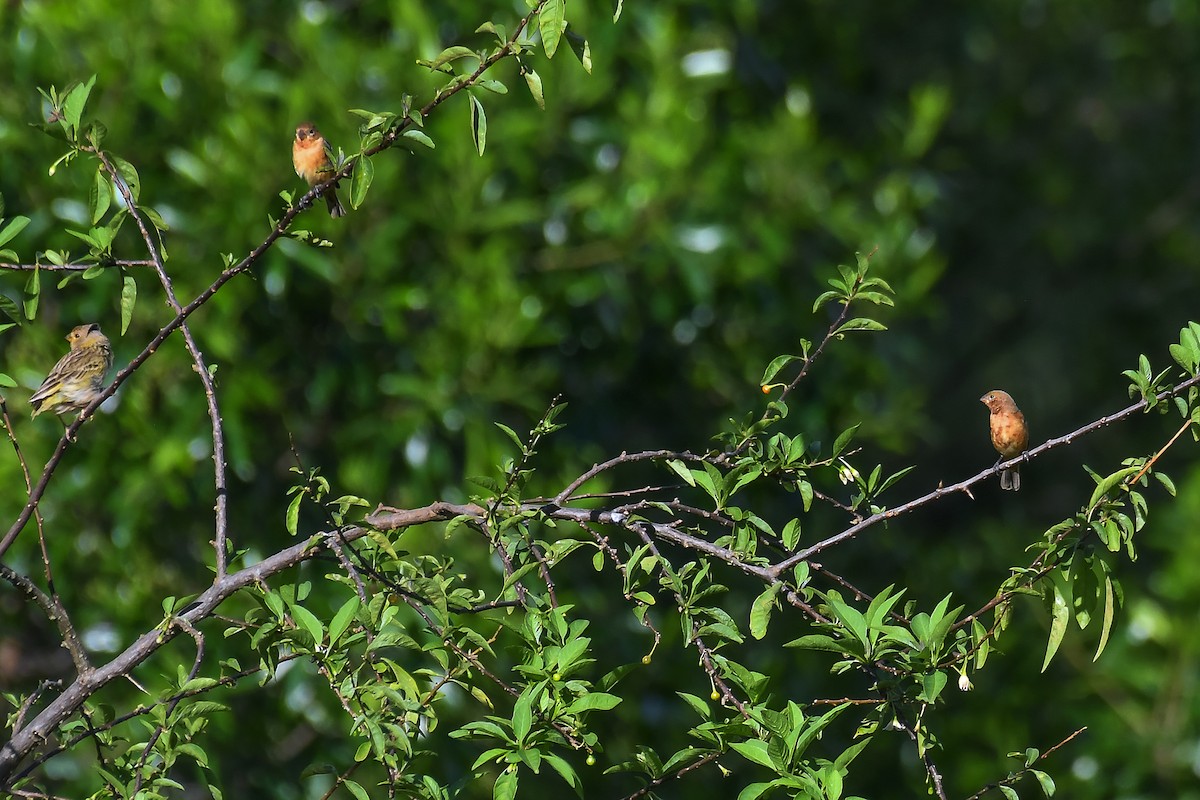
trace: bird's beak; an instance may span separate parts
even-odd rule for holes
[[[980,402],[986,405],[987,405],[987,395],[985,395],[980,398]]]

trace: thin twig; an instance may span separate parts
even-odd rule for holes
[[[216,396],[214,381],[190,328],[186,322],[181,322],[180,329],[197,373],[202,383],[212,432],[215,493],[215,539],[213,543],[216,553],[216,579],[223,577],[227,570],[228,488],[225,455],[225,443],[221,415]],[[138,207],[129,185],[110,160],[105,152],[97,148],[87,148],[99,159],[124,201],[128,212],[137,226],[171,310],[178,315],[182,310],[163,260],[161,251]]]

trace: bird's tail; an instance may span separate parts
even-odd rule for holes
[[[344,207],[337,196],[336,192],[332,187],[325,192],[325,197],[329,214],[333,218],[339,218],[345,216],[346,212]]]
[[[1014,467],[1008,469],[1002,470],[1000,476],[1000,482],[1002,490],[1019,491],[1021,482],[1020,477],[1019,468]]]

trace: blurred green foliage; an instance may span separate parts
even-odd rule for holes
[[[468,498],[467,476],[492,473],[511,448],[493,420],[524,431],[560,392],[570,404],[536,464],[548,494],[596,460],[626,449],[707,447],[711,435],[764,402],[756,384],[765,364],[829,322],[808,310],[836,264],[863,250],[898,294],[886,335],[843,341],[794,400],[790,426],[817,440],[862,421],[857,441],[894,469],[915,463],[895,502],[991,464],[978,395],[999,385],[1017,397],[1039,442],[1125,405],[1124,370],[1144,351],[1159,365],[1200,292],[1196,99],[1200,10],[1184,2],[794,3],[629,1],[615,26],[605,3],[570,6],[571,26],[590,40],[592,75],[565,48],[550,62],[537,58],[547,109],[537,110],[512,62],[497,69],[508,95],[480,95],[488,114],[488,150],[475,153],[465,96],[450,102],[428,121],[437,149],[383,153],[365,206],[338,222],[312,211],[300,223],[335,244],[324,250],[282,240],[250,277],[237,278],[192,319],[215,374],[230,448],[232,541],[259,557],[288,543],[283,521],[291,465],[318,466],[336,489],[398,506]],[[416,2],[194,3],[81,1],[4,3],[0,18],[0,189],[8,210],[33,220],[12,246],[29,262],[39,250],[81,248],[62,228],[82,226],[92,170],[76,164],[46,176],[61,146],[26,124],[44,118],[36,89],[99,76],[88,111],[109,128],[105,146],[138,166],[144,199],[168,221],[168,266],[181,299],[189,299],[266,235],[283,191],[301,191],[286,154],[296,122],[309,118],[348,153],[355,149],[353,108],[396,109],[404,92],[421,104],[441,82],[415,63],[451,44],[484,47],[480,21],[514,22],[512,5]],[[1008,652],[968,694],[948,697],[939,732],[951,796],[962,796],[1004,773],[1007,751],[1053,744],[1084,724],[1090,731],[1052,759],[1061,796],[1196,798],[1200,706],[1194,685],[1198,481],[1185,438],[1164,462],[1176,471],[1181,501],[1151,518],[1140,563],[1121,565],[1127,603],[1108,653],[1093,666],[1090,642],[1067,639],[1059,660],[1040,676],[1041,648]],[[57,588],[101,658],[158,622],[161,598],[200,591],[211,563],[212,450],[200,384],[175,336],[84,431],[43,506]],[[1029,465],[1020,497],[952,498],[838,551],[831,566],[873,591],[895,582],[929,605],[948,592],[978,607],[1046,526],[1075,509],[1092,486],[1080,462],[1105,472],[1125,456],[1153,453],[1172,432],[1155,416],[1099,434]],[[236,693],[233,714],[213,717],[209,753],[230,797],[306,797],[297,773],[310,761],[348,762],[322,682],[300,666],[264,691]],[[139,303],[130,332],[117,339],[121,282],[116,272],[44,291],[38,319],[0,337],[0,367],[22,385],[5,396],[30,465],[41,465],[59,435],[56,421],[28,420],[24,400],[63,349],[61,337],[79,321],[103,324],[123,365],[170,316],[150,272],[138,273]],[[643,698],[641,729],[601,730],[613,761],[653,736],[669,749],[688,715],[673,675],[695,655],[663,646],[653,668],[630,678]],[[922,769],[898,735],[894,749],[865,752],[851,790],[869,798],[921,791]],[[44,623],[0,591],[0,637],[28,666],[46,659]],[[776,678],[784,696],[817,697],[826,675],[796,675],[773,630],[755,668]],[[465,571],[496,568],[474,539],[409,533],[409,547],[451,552]],[[579,604],[629,615],[583,564],[564,588]],[[615,662],[636,661],[649,645],[632,620],[602,633]],[[744,764],[727,782],[685,778],[676,796],[728,797],[752,775]],[[1019,606],[1011,642],[1043,640],[1044,616],[1033,605]],[[0,461],[8,517],[23,505],[23,479],[12,457]],[[39,572],[35,537],[28,530],[8,560],[27,575]],[[743,621],[756,591],[748,581],[730,596],[729,613]],[[470,767],[467,750],[438,763],[448,781]],[[0,276],[0,291],[19,303],[26,275]],[[137,673],[149,684],[175,668],[162,657]],[[126,258],[144,257],[129,225],[116,248]],[[629,788],[615,778],[599,781],[601,797]],[[138,696],[125,686],[109,688],[114,705]]]

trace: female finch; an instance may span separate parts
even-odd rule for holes
[[[101,332],[98,324],[91,323],[75,327],[65,338],[70,344],[70,350],[57,362],[39,388],[30,398],[33,418],[46,409],[61,415],[73,410],[80,411],[90,404],[100,393],[103,388],[105,374],[114,362],[109,339]]]
[[[305,122],[298,126],[293,145],[293,163],[296,174],[305,180],[309,187],[328,181],[334,175],[331,148],[316,127],[311,123]],[[330,216],[334,218],[342,217],[346,213],[336,194],[336,183],[323,191]]]
[[[1000,455],[998,462],[1015,457],[1025,450],[1028,442],[1028,430],[1024,416],[1008,393],[1001,390],[992,390],[979,399],[990,409],[990,436],[993,446]],[[1000,471],[1000,483],[1002,489],[1016,491],[1020,489],[1019,464]]]

